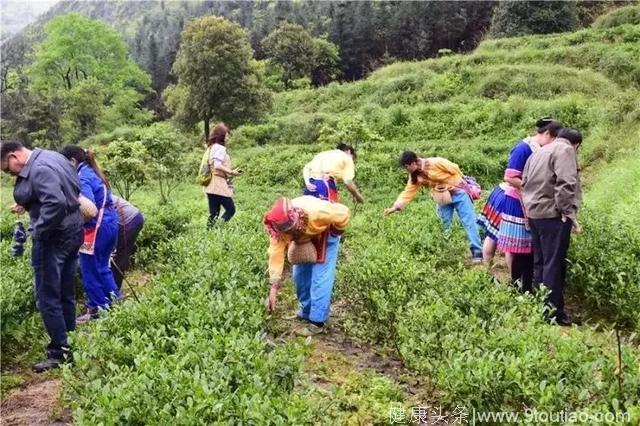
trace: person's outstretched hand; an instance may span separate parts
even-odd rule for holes
[[[383,215],[386,217],[398,211],[395,207],[391,207],[384,210]]]
[[[269,291],[268,297],[266,302],[267,308],[268,311],[271,312],[275,311],[276,307],[278,290],[279,288],[279,284],[275,285],[272,285],[270,290]]]

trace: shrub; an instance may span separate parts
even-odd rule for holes
[[[261,146],[272,142],[277,128],[275,124],[268,124],[246,125],[241,127],[236,131],[232,133],[230,144],[236,147],[248,147],[256,145]]]
[[[574,238],[571,257],[570,279],[572,290],[588,301],[600,314],[609,317],[621,327],[631,328],[640,333],[640,313],[638,306],[640,299],[640,235],[636,226],[617,219],[613,216],[605,215],[600,212],[587,210],[581,213],[582,234]]]
[[[214,239],[198,238],[194,232],[185,238],[178,238],[159,250],[171,253],[172,263],[162,268],[162,273],[140,304],[126,302],[105,319],[90,324],[91,333],[79,333],[74,336],[75,366],[64,370],[66,395],[74,410],[74,421],[81,425],[115,421],[129,424],[183,422],[188,424],[237,423],[270,423],[274,424],[308,422],[312,414],[303,397],[291,392],[302,354],[300,345],[292,343],[270,348],[263,335],[264,311],[262,304],[264,285],[262,252],[254,249],[264,237],[258,233],[239,235],[237,229],[227,228]]]
[[[107,145],[105,152],[105,162],[104,164],[105,172],[114,188],[126,199],[130,199],[131,195],[144,184],[147,177],[147,166],[149,159],[147,150],[143,144],[139,141],[129,141],[119,138]]]
[[[627,6],[615,9],[608,13],[599,17],[592,25],[596,28],[609,28],[627,24],[632,24],[636,25],[640,24],[640,6],[636,5]]]
[[[0,315],[2,319],[0,326],[0,340],[2,344],[1,352],[6,359],[17,350],[24,348],[35,335],[41,333],[42,329],[35,306],[32,269],[30,265],[30,250],[26,249],[23,257],[15,258],[11,256],[11,241],[1,241],[0,246],[0,262],[2,273],[2,280],[0,280]]]
[[[439,392],[440,399],[454,406],[472,407],[479,412],[502,411],[521,412],[527,407],[542,411],[624,412],[633,408],[637,401],[637,378],[631,366],[637,365],[638,355],[628,346],[623,346],[623,357],[629,378],[624,395],[619,395],[616,371],[615,338],[609,333],[608,344],[597,342],[598,338],[587,331],[564,333],[542,321],[541,302],[524,296],[517,296],[513,290],[496,286],[492,281],[473,273],[467,273],[457,277],[439,276],[437,281],[427,278],[425,285],[428,289],[423,295],[415,297],[407,307],[398,324],[400,352],[410,367],[431,378]]]
[[[171,194],[186,177],[189,176],[189,172],[196,169],[196,165],[186,165],[183,160],[182,155],[188,146],[188,139],[174,127],[167,123],[156,123],[148,127],[141,129],[138,135],[138,139],[145,148],[153,164],[149,168],[149,173],[156,181],[160,196],[160,201],[163,205],[169,202]]]
[[[158,207],[144,211],[145,223],[136,242],[136,246],[139,251],[135,256],[136,262],[142,265],[148,265],[152,262],[158,259],[157,245],[161,243],[165,242],[178,236],[185,232],[191,220],[191,214],[174,206],[158,206]]]

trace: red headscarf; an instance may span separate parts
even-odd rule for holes
[[[304,228],[304,212],[302,209],[293,207],[289,199],[285,197],[281,197],[275,202],[271,208],[265,215],[263,221],[265,231],[273,238],[281,238],[282,234],[294,230],[298,230]]]

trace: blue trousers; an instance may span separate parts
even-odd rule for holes
[[[95,308],[99,307],[106,308],[111,304],[113,297],[117,298],[121,297],[109,264],[110,258],[116,244],[118,229],[118,225],[117,221],[102,222],[96,237],[94,255],[80,254],[80,266],[84,288],[88,299],[86,306],[90,308]]]
[[[472,201],[468,194],[461,190],[456,190],[452,195],[452,203],[444,206],[438,206],[437,210],[439,217],[443,220],[446,230],[451,227],[454,209],[456,211],[469,241],[471,251],[474,256],[482,257],[482,244],[476,224],[476,216]]]
[[[314,322],[324,322],[328,319],[333,287],[336,275],[336,267],[340,242],[340,236],[333,236],[329,235],[327,245],[326,258],[324,263],[294,265],[293,270],[293,281],[296,287],[297,296],[300,306],[299,316]]]
[[[76,229],[56,233],[47,240],[33,240],[31,263],[34,271],[34,279],[36,302],[37,307],[42,317],[45,328],[50,338],[47,352],[49,357],[58,359],[62,358],[68,345],[67,338],[67,332],[75,330],[75,286],[74,279],[77,271],[78,251],[82,243],[83,237],[82,227]]]

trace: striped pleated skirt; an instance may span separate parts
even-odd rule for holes
[[[477,220],[477,224],[485,231],[486,236],[496,241],[498,240],[498,235],[501,223],[502,209],[503,204],[506,197],[504,190],[498,185],[490,194]]]
[[[525,215],[523,209],[521,200],[505,195],[505,199],[502,205],[503,209],[498,235],[497,249],[506,253],[527,254],[532,253],[532,241],[530,233],[525,224]]]

